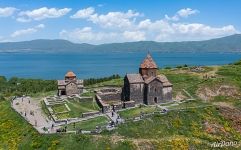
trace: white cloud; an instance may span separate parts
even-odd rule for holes
[[[141,41],[146,40],[145,36],[145,32],[139,31],[125,31],[123,34],[124,38],[129,41]]]
[[[117,39],[118,35],[116,33],[112,32],[94,32],[91,27],[85,27],[81,29],[78,28],[71,31],[62,30],[59,34],[61,38],[69,40],[76,42],[85,43],[93,43],[93,44],[106,42],[107,41],[112,41],[113,43],[113,39]]]
[[[219,27],[215,27],[200,23],[191,23],[183,22],[181,18],[186,18],[192,15],[199,13],[199,11],[194,9],[188,8],[181,9],[175,13],[172,17],[165,15],[165,17],[157,20],[153,20],[146,18],[141,20],[141,13],[130,10],[123,12],[115,11],[117,12],[109,12],[105,14],[98,14],[94,8],[90,7],[85,9],[80,10],[70,18],[79,18],[84,19],[91,22],[96,25],[96,29],[100,28],[101,32],[95,31],[92,27],[79,28],[69,31],[64,30],[60,33],[60,37],[76,42],[84,43],[82,42],[98,44],[103,43],[124,42],[133,41],[150,40],[163,42],[172,41],[204,40],[226,36],[240,32],[232,25],[228,25]]]
[[[180,42],[180,38],[182,40],[203,40],[208,39],[225,36],[234,34],[238,33],[238,32],[233,25],[229,25],[221,27],[212,27],[207,25],[196,23],[184,24],[186,23],[173,23],[172,26],[175,32],[175,37],[171,39],[174,40],[178,40],[178,38]]]
[[[167,15],[165,15],[165,17],[167,20],[176,21],[180,20],[182,18],[186,18],[190,16],[191,15],[193,15],[199,13],[199,11],[195,9],[196,10],[194,10],[190,8],[185,8],[183,9],[182,9],[176,12],[176,14],[174,16],[170,17]]]
[[[64,8],[62,9],[52,8],[43,7],[41,8],[30,11],[21,11],[18,15],[17,21],[22,22],[28,22],[32,20],[41,20],[49,18],[57,18],[61,17],[65,15],[72,10],[70,9],[72,8]]]
[[[132,10],[128,10],[127,12],[110,12],[106,14],[101,14],[95,13],[95,12],[94,8],[91,7],[77,11],[77,13],[70,17],[77,19],[75,18],[87,19],[87,20],[99,25],[102,27],[107,28],[129,28],[135,21],[135,17],[141,16],[139,15],[141,14]]]
[[[17,9],[13,7],[6,7],[4,8],[0,8],[0,17],[7,17],[12,16]]]
[[[194,10],[190,8],[185,8],[187,9],[182,9],[177,12],[177,14],[181,17],[187,17],[191,15],[193,15],[199,12],[198,10]]]
[[[92,7],[88,7],[88,8],[77,11],[74,15],[71,16],[71,18],[76,18],[74,19],[79,18],[83,18],[81,19],[86,18],[87,18],[91,16],[91,14],[92,16],[95,11],[96,10]]]
[[[26,35],[32,34],[39,31],[39,30],[44,28],[46,26],[44,24],[40,24],[32,28],[30,28],[18,30],[12,33],[11,36],[13,38],[21,36]]]

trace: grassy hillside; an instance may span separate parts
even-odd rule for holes
[[[186,149],[211,149],[210,144],[221,141],[236,141],[241,142],[241,90],[241,61],[234,64],[219,66],[205,67],[201,72],[194,72],[188,67],[165,69],[160,70],[160,73],[165,74],[174,86],[174,98],[183,99],[188,98],[191,96],[197,100],[171,107],[172,109],[166,114],[156,114],[149,118],[141,121],[133,122],[131,121],[125,124],[120,125],[116,130],[110,132],[106,131],[98,135],[86,135],[64,134],[42,135],[38,134],[30,125],[11,109],[9,101],[1,99],[0,104],[0,149],[92,149],[157,149],[175,149],[179,150]],[[119,86],[123,84],[120,78],[96,84],[88,88],[112,84]],[[140,113],[140,109],[134,109],[121,112],[120,114],[127,118],[134,117]],[[146,107],[141,109],[147,112],[155,110],[155,108]],[[89,128],[88,123],[76,124],[81,127]],[[237,144],[237,147],[223,147],[220,149],[240,149]],[[188,91],[189,95],[182,90]],[[89,122],[96,122],[94,119]],[[210,78],[203,78],[207,76]]]

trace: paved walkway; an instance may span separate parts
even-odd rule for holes
[[[35,128],[41,133],[55,133],[57,128],[60,128],[58,127],[53,127],[52,129],[52,124],[54,124],[55,123],[48,119],[42,111],[41,106],[39,101],[33,100],[29,97],[21,97],[13,100],[12,105],[13,108],[23,117]],[[46,130],[43,129],[45,126]]]
[[[124,120],[120,118],[119,114],[116,114],[118,113],[111,111],[113,112],[109,112],[105,114],[113,121],[113,122],[117,124],[120,123],[124,122]]]

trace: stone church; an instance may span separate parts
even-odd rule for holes
[[[166,102],[172,100],[172,85],[164,75],[158,75],[158,67],[153,59],[149,53],[148,53],[146,57],[141,64],[139,69],[139,73],[135,74],[126,74],[126,75],[124,79],[124,86],[122,92],[123,100],[126,101],[135,101],[136,104],[140,104],[143,103],[149,105],[151,105]]]
[[[58,80],[58,94],[59,96],[63,95],[72,96],[70,95],[81,94],[83,92],[83,88],[84,88],[83,84],[83,80],[78,80],[75,74],[71,71],[70,71],[66,73],[65,78],[64,80]]]

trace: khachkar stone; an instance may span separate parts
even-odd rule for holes
[[[141,64],[139,69],[139,73],[137,74],[127,74],[124,79],[124,81],[123,94],[122,92],[123,97],[122,97],[124,101],[135,101],[136,104],[144,103],[150,105],[166,102],[172,100],[172,85],[166,77],[166,76],[162,75],[158,75],[158,67],[157,65],[150,54],[148,53],[146,57]]]
[[[58,80],[58,94],[59,96],[63,95],[72,96],[70,95],[81,94],[83,92],[83,88],[84,88],[83,84],[83,80],[78,80],[75,74],[71,71],[70,71],[66,73],[65,78],[64,80]]]

